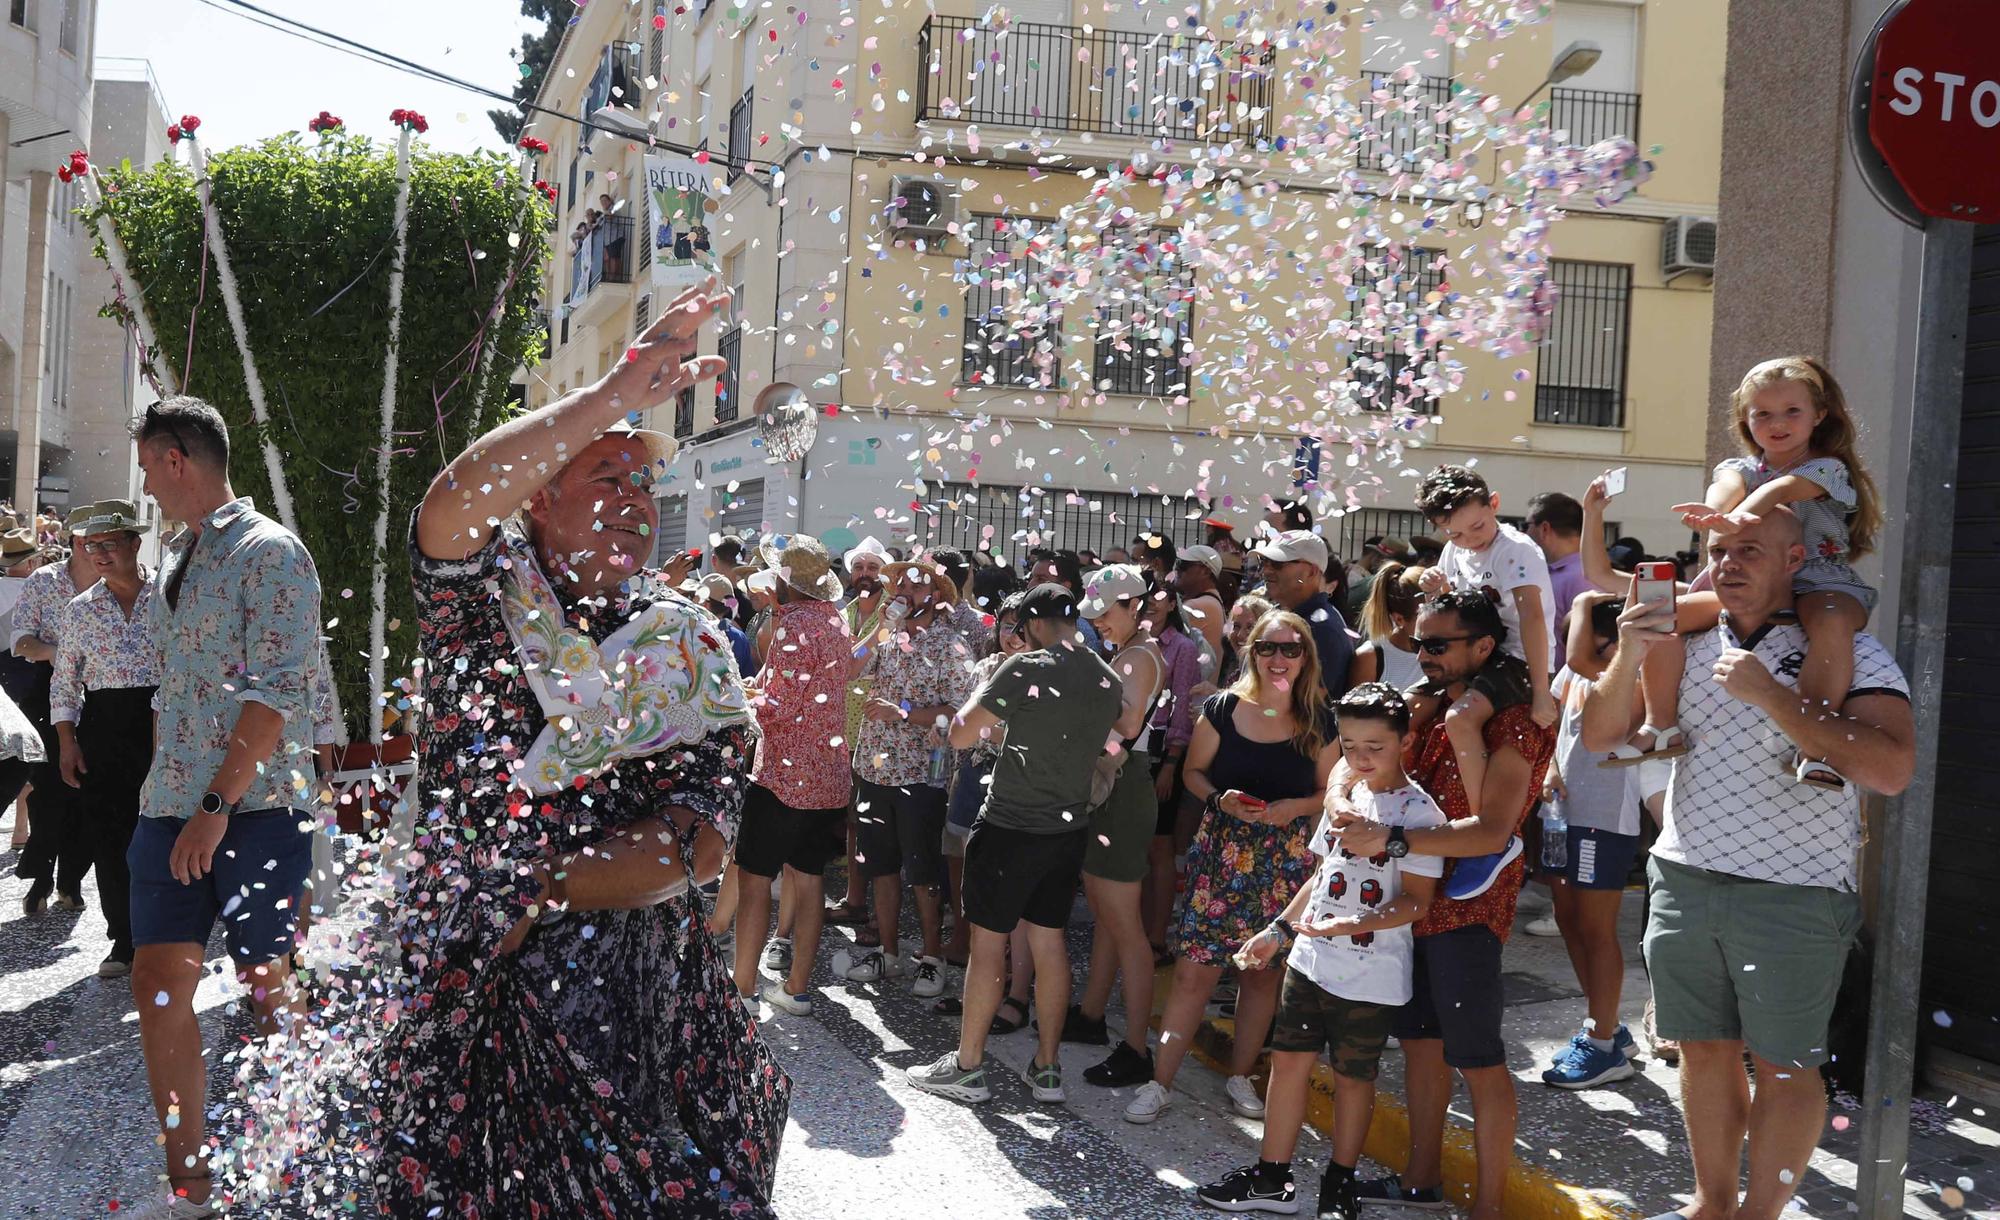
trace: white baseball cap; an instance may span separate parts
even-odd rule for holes
[[[1118,564],[1098,569],[1085,576],[1084,596],[1078,604],[1079,613],[1086,619],[1096,619],[1105,614],[1111,606],[1121,601],[1142,599],[1147,594],[1147,584],[1140,568],[1130,564]]]
[[[1193,545],[1181,549],[1178,554],[1178,560],[1182,562],[1199,563],[1208,568],[1212,574],[1220,576],[1223,566],[1222,555],[1214,548],[1204,545]]]
[[[1328,544],[1320,535],[1304,530],[1293,530],[1280,533],[1274,538],[1255,547],[1253,551],[1265,559],[1277,562],[1308,561],[1321,569],[1325,568],[1329,553]]]

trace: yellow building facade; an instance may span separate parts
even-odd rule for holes
[[[992,322],[999,279],[1032,286],[1033,271],[998,275],[1044,221],[1065,241],[1090,242],[1088,197],[1113,170],[1134,163],[1186,165],[1215,149],[1277,190],[1255,202],[1273,231],[1336,235],[1351,202],[1254,146],[1287,125],[1326,68],[1411,99],[1449,97],[1454,88],[1545,106],[1545,121],[1580,144],[1626,134],[1655,162],[1649,182],[1607,209],[1577,198],[1550,239],[1559,299],[1539,346],[1510,358],[1448,345],[1435,358],[1463,366],[1457,389],[1432,399],[1404,436],[1403,465],[1475,461],[1513,514],[1544,488],[1575,493],[1608,466],[1630,469],[1612,520],[1658,552],[1688,545],[1665,508],[1703,489],[1713,223],[1720,158],[1724,0],[1555,0],[1549,19],[1494,41],[1437,37],[1412,6],[1342,5],[1343,61],[1311,65],[1289,33],[1216,8],[1205,21],[1224,41],[1191,39],[1164,8],[1074,0],[1020,0],[997,22],[971,5],[738,7],[711,0],[655,20],[645,6],[586,5],[566,35],[539,104],[566,117],[628,110],[633,136],[591,133],[558,114],[535,117],[528,131],[551,143],[540,173],[559,188],[557,251],[548,275],[549,359],[530,374],[530,406],[598,377],[652,313],[642,175],[646,140],[703,151],[721,189],[708,228],[733,313],[703,345],[731,356],[732,374],[652,413],[685,446],[664,487],[662,546],[705,545],[719,532],[802,528],[831,538],[992,546],[1015,556],[1040,541],[1103,551],[1149,529],[1192,541],[1205,514],[1254,523],[1264,498],[1292,494],[1302,475],[1298,429],[1319,404],[1397,375],[1414,363],[1322,334],[1274,334],[1325,271],[1306,256],[1237,285],[1214,258],[1191,265],[1187,314],[1168,341],[1102,328],[1072,299],[1045,330]],[[1382,455],[1350,467],[1345,450],[1327,450],[1313,473],[1337,552],[1355,554],[1364,535],[1419,533],[1410,480]],[[1510,153],[1399,119],[1361,151],[1364,166],[1449,154],[1490,184]],[[800,387],[819,413],[818,441],[801,462],[767,460],[755,404],[772,385]],[[1148,227],[1222,234],[1248,223],[1187,205],[1161,218],[1159,190],[1141,183],[1120,195]],[[1503,229],[1457,206],[1421,244],[1465,264]],[[1391,295],[1481,291],[1479,282],[1426,270],[1422,254],[1402,268]],[[1598,52],[1588,71],[1549,85],[1550,66],[1579,42]]]

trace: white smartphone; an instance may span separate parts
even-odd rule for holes
[[[1615,497],[1626,491],[1628,468],[1621,467],[1607,471],[1603,477],[1604,488],[1607,499]]]
[[[1635,571],[1636,576],[1635,595],[1640,604],[1665,603],[1669,609],[1669,630],[1672,630],[1672,610],[1676,597],[1676,569],[1672,562],[1646,562],[1637,565]]]

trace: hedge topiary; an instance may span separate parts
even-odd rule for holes
[[[406,673],[416,650],[405,530],[409,517],[435,473],[473,437],[514,409],[507,388],[518,366],[538,360],[543,338],[533,312],[541,262],[547,255],[548,205],[512,159],[496,154],[413,153],[387,553],[373,553],[384,362],[391,335],[387,295],[395,246],[396,150],[334,127],[309,140],[292,133],[208,156],[207,166],[281,463],[302,537],[319,565],[336,683],[350,734],[363,741],[368,736],[370,597],[376,563],[386,563],[388,676]],[[169,374],[162,379],[217,406],[232,428],[232,480],[236,490],[277,516],[239,349],[225,313],[193,170],[167,160],[141,173],[126,165],[104,172],[100,214],[114,224]],[[505,299],[482,354],[481,330],[505,284]]]

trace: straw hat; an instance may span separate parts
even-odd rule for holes
[[[96,502],[71,515],[70,528],[75,535],[85,537],[106,533],[127,532],[142,535],[151,531],[151,524],[139,520],[137,507],[132,501],[114,499]]]
[[[0,560],[16,562],[37,552],[39,547],[29,531],[16,526],[0,533]]]
[[[889,563],[884,566],[881,576],[885,588],[892,586],[904,571],[915,571],[928,579],[933,589],[936,604],[947,606],[955,605],[960,599],[960,593],[956,585],[940,566],[926,559],[916,559]]]
[[[815,537],[803,534],[773,536],[761,546],[760,553],[768,570],[776,574],[795,591],[808,598],[824,601],[838,601],[843,591],[839,578],[832,570],[832,560],[825,546]]]
[[[663,465],[672,461],[678,450],[678,442],[664,433],[655,430],[635,428],[628,420],[621,419],[603,433],[605,437],[627,438],[646,447],[650,464]]]

